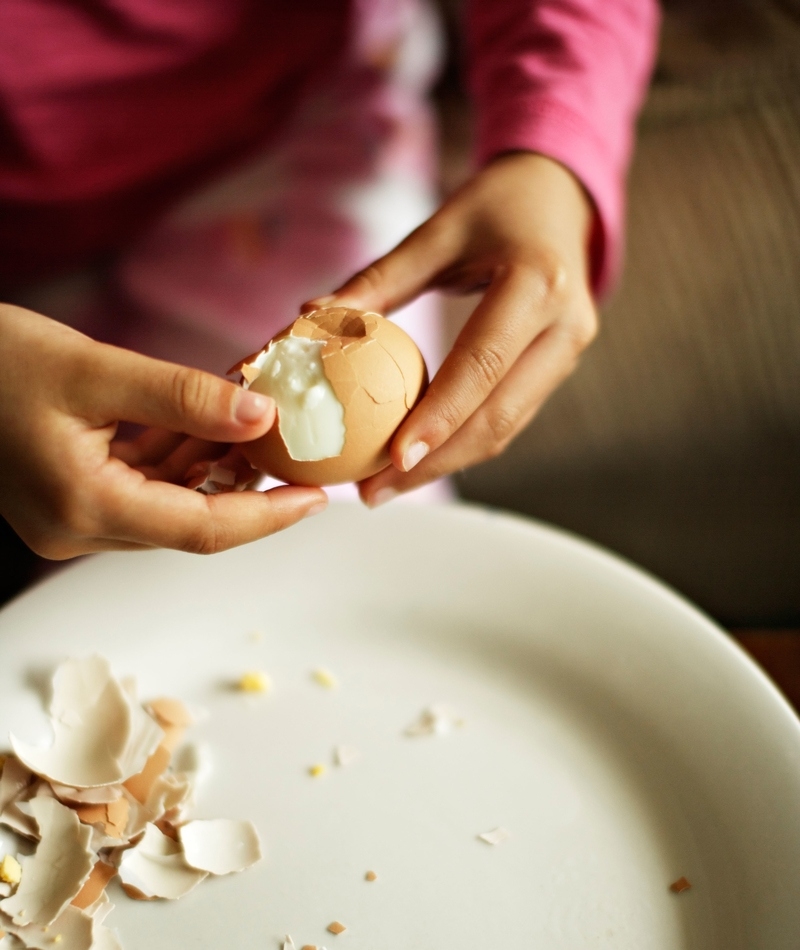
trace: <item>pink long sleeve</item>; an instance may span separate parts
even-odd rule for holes
[[[467,25],[469,82],[476,110],[477,157],[481,163],[504,151],[521,149],[539,152],[561,162],[577,176],[593,199],[597,213],[590,245],[592,284],[599,294],[609,286],[619,269],[624,217],[624,181],[631,154],[635,116],[643,98],[654,59],[659,16],[656,0],[470,0]]]

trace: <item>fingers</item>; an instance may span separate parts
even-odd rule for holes
[[[177,549],[193,553],[211,554],[258,539],[290,526],[305,517],[323,510],[328,501],[323,490],[285,486],[264,493],[249,491],[209,496],[160,481],[147,481],[140,477],[111,479],[99,494],[104,536],[115,540]]]
[[[508,268],[495,278],[417,407],[401,426],[393,439],[391,454],[394,467],[407,472],[423,458],[443,445],[472,415],[499,385],[527,347],[559,314],[564,279],[561,270],[551,274],[539,267],[517,266]]]
[[[109,444],[109,454],[114,457],[120,459],[132,467],[138,467],[148,465],[156,465],[161,462],[177,448],[186,439],[185,434],[158,428],[149,428],[132,441],[114,440]]]
[[[570,329],[557,325],[547,329],[525,352],[491,395],[458,431],[453,437],[408,472],[402,472],[390,466],[359,485],[362,500],[372,508],[398,495],[477,463],[499,455],[530,422],[549,395],[572,371],[583,346]]]
[[[145,465],[135,466],[149,479],[155,479],[176,484],[184,484],[187,473],[194,464],[203,461],[217,460],[228,451],[228,444],[192,438],[185,438],[171,453],[154,465]]]
[[[148,358],[116,347],[92,344],[73,368],[73,378],[65,388],[71,395],[73,410],[95,426],[105,425],[110,421],[122,420],[188,434],[203,439],[224,442],[248,441],[264,434],[274,422],[275,406],[271,399],[199,370]]]
[[[300,310],[316,309],[321,307],[344,306],[386,314],[402,306],[435,284],[437,275],[451,264],[460,251],[462,239],[458,231],[449,227],[444,216],[438,213],[414,231],[393,250],[352,277],[333,294],[313,299],[304,303]]]

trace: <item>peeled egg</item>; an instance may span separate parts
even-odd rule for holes
[[[424,391],[428,376],[422,355],[413,340],[400,327],[376,313],[346,308],[326,308],[303,314],[258,352],[242,360],[231,372],[241,371],[244,386],[273,398],[277,406],[277,423],[263,438],[241,445],[242,452],[255,469],[292,484],[318,486],[363,480],[390,464],[388,449],[392,436]]]

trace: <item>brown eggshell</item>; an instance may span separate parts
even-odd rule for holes
[[[278,422],[263,438],[241,445],[242,453],[254,467],[280,480],[297,485],[320,486],[362,480],[386,467],[390,462],[388,448],[394,433],[421,396],[427,383],[427,372],[421,353],[412,339],[397,325],[377,314],[346,308],[327,308],[304,314],[270,341],[277,341],[288,336],[325,341],[321,353],[325,374],[344,409],[345,443],[340,455],[318,461],[298,461],[291,458],[281,437]],[[254,391],[260,391],[251,363],[261,354],[256,352],[243,360],[229,372],[241,372]]]

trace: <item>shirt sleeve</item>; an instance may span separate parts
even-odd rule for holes
[[[477,158],[480,164],[509,149],[535,151],[557,160],[573,172],[593,200],[596,213],[590,244],[592,288],[602,295],[618,273],[622,252],[625,178],[632,150],[634,123],[653,67],[659,22],[657,0],[469,0],[466,29],[469,86],[475,109]]]

